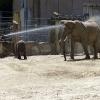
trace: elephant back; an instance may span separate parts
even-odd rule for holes
[[[75,23],[75,27],[74,27],[72,35],[73,35],[73,36],[78,38],[83,37],[83,34],[86,33],[86,29],[84,25],[81,21],[77,21],[76,19]]]
[[[93,21],[86,21],[85,23],[84,21],[84,26],[85,26],[87,31],[89,44],[93,44],[91,43],[98,41],[96,40],[100,39],[100,30],[97,23]]]

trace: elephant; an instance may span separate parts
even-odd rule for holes
[[[89,45],[93,47],[94,51],[93,49],[94,53],[94,59],[97,59],[97,49],[96,45],[98,36],[99,33],[100,35],[100,30],[98,24],[94,21],[86,21],[84,22],[76,20],[75,21],[67,20],[61,20],[61,24],[65,25],[64,26],[64,30],[60,39],[60,45],[63,49],[63,53],[65,61],[66,61],[65,47],[65,43],[66,39],[70,39],[71,41],[71,51],[70,55],[71,59],[75,60],[74,59],[74,47],[76,42],[77,42],[81,43],[84,50],[85,55],[86,55],[85,59],[90,59],[90,54],[89,56],[88,47]]]
[[[21,40],[17,42],[16,45],[16,57],[17,55],[18,59],[21,59],[21,56],[24,56],[24,59],[27,59],[26,52],[25,42],[22,40]]]

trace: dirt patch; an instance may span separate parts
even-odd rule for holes
[[[100,100],[100,60],[92,60],[94,59],[89,60],[71,61],[63,61],[63,56],[61,55],[49,55],[47,56],[32,56],[27,58],[29,59],[25,60],[19,60],[12,57],[8,57],[3,59],[0,59],[0,99],[3,100],[26,100],[24,99],[31,100],[77,100]],[[85,58],[82,56],[78,56],[78,59]],[[69,59],[69,57],[66,58]]]

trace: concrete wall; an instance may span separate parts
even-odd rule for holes
[[[50,18],[51,17],[53,12],[55,11],[60,13],[62,15],[82,15],[83,13],[83,8],[84,4],[89,4],[87,3],[92,4],[99,4],[100,2],[100,0],[41,0],[41,17],[45,18],[44,17]]]
[[[85,4],[89,4],[87,3],[92,4],[99,4],[100,2],[100,0],[40,0],[40,6],[39,4],[39,0],[27,0],[28,4],[27,3],[29,10],[30,8],[31,13],[34,13],[32,14],[34,18],[39,17],[38,14],[40,11],[40,17],[45,18],[47,18],[51,16],[54,11],[61,13],[62,15],[71,14],[83,14],[83,5]],[[13,5],[14,5],[13,7],[14,11],[19,11],[22,6],[22,1],[24,0],[12,0],[14,1]]]
[[[43,20],[41,24],[46,23],[45,19],[44,21],[43,19],[51,18],[53,14],[53,12],[59,12],[62,16],[69,15],[81,15],[86,12],[83,12],[84,4],[99,4],[100,2],[100,0],[27,0],[28,14],[28,19],[31,20],[35,18],[43,18],[41,19]],[[14,0],[13,6],[14,12],[21,12],[23,7],[23,0]],[[36,23],[35,22],[35,21],[32,22],[36,24],[40,24],[38,22],[41,20],[37,20]],[[20,17],[22,16],[23,17],[22,13]],[[22,20],[24,18],[20,19]],[[23,23],[23,21],[21,21],[21,22]]]

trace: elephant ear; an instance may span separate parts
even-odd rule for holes
[[[75,25],[75,21],[69,21],[63,24],[70,29],[73,29]]]
[[[60,24],[64,24],[68,22],[67,20],[62,20],[61,19]]]

